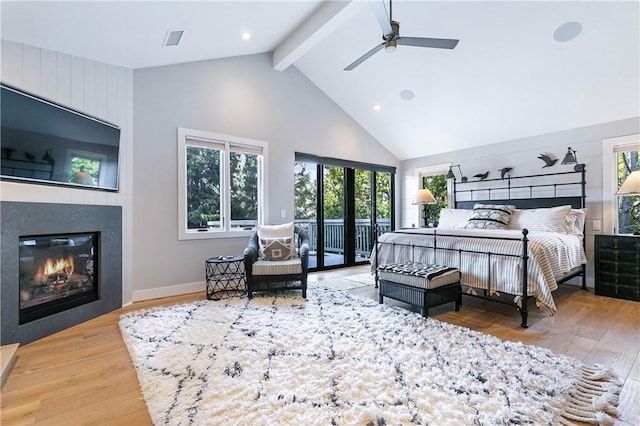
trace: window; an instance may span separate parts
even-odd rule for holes
[[[618,233],[625,234],[632,233],[640,231],[640,223],[637,218],[633,215],[631,211],[637,201],[638,196],[621,196],[617,198],[617,213]],[[631,172],[640,170],[639,150],[630,150],[624,149],[616,153],[616,162],[617,182],[618,188],[623,184]]]
[[[405,218],[404,226],[419,227],[436,226],[439,218],[440,209],[448,207],[452,185],[451,181],[445,177],[451,165],[447,163],[418,168],[415,171],[417,179],[411,183],[416,182],[417,186],[407,186],[407,214]],[[422,188],[426,188],[430,190],[437,204],[416,206],[411,203],[417,190]]]
[[[84,185],[92,186],[101,185],[105,178],[103,165],[107,162],[106,155],[90,152],[74,150],[70,150],[67,154],[67,159],[69,182]]]
[[[640,230],[640,224],[631,214],[630,209],[639,197],[619,197],[614,194],[632,171],[640,169],[640,134],[636,134],[607,139],[603,140],[603,192],[602,196],[603,204],[603,232],[630,233]]]
[[[426,218],[427,224],[423,223],[423,226],[429,226],[433,227],[437,226],[440,213],[440,209],[448,207],[448,194],[447,187],[448,183],[444,174],[422,176],[422,188],[426,188],[430,190],[436,202],[435,204],[430,204],[422,206],[426,212]]]
[[[179,157],[179,239],[195,239],[222,236],[235,236],[247,234],[262,222],[263,213],[266,209],[263,193],[265,172],[267,143],[258,141],[194,130],[178,128]]]

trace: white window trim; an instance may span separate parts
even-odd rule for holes
[[[230,230],[229,225],[229,220],[225,221],[224,229],[200,231],[187,229],[186,210],[186,179],[186,145],[194,145],[193,141],[202,141],[204,145],[224,145],[221,161],[227,161],[226,156],[230,149],[230,145],[241,145],[247,148],[247,153],[252,150],[261,151],[262,158],[258,171],[260,175],[258,191],[260,202],[258,206],[258,225],[266,222],[265,214],[268,210],[268,203],[266,195],[267,182],[268,142],[234,136],[178,127],[178,240],[192,240],[239,237],[245,238],[251,235],[254,230]],[[223,213],[224,218],[229,218],[231,214],[230,197],[230,186],[226,183],[230,182],[230,172],[229,167],[224,167],[224,173],[221,179]]]
[[[603,179],[602,191],[603,209],[603,232],[611,233],[616,232],[618,227],[616,211],[617,208],[615,192],[617,191],[617,182],[614,178],[616,163],[616,154],[621,148],[626,151],[636,150],[640,151],[640,134],[633,134],[603,140],[603,171],[602,175]]]

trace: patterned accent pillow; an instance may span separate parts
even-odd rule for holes
[[[282,238],[266,239],[260,238],[260,244],[262,255],[265,260],[276,261],[281,261],[293,259],[296,255],[293,241],[293,237],[280,237]]]
[[[512,213],[515,209],[515,205],[495,205],[475,204],[471,217],[464,228],[467,229],[506,229]]]
[[[260,225],[257,227],[258,239],[260,251],[259,255],[261,259],[278,261],[291,259],[295,257],[296,253],[294,241],[294,221],[279,225]]]

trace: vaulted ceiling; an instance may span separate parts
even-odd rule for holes
[[[0,38],[133,69],[273,51],[274,68],[281,70],[294,65],[400,160],[628,118],[640,116],[640,3],[636,1],[393,1],[393,19],[400,22],[400,36],[448,38],[461,40],[454,50],[400,46],[391,54],[382,50],[350,72],[342,69],[381,42],[382,33],[374,12],[377,5],[367,1],[262,1],[130,1],[114,2],[92,1],[59,2],[2,1]],[[573,40],[557,42],[559,27],[569,22],[582,31]],[[168,29],[185,31],[178,46],[162,47]],[[240,36],[247,31],[252,36],[246,41]]]

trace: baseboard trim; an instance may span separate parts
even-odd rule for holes
[[[189,283],[171,286],[160,287],[151,289],[139,290],[134,290],[132,294],[132,302],[136,302],[160,298],[176,296],[192,293],[201,292],[205,293],[206,285],[204,281],[201,282]]]

